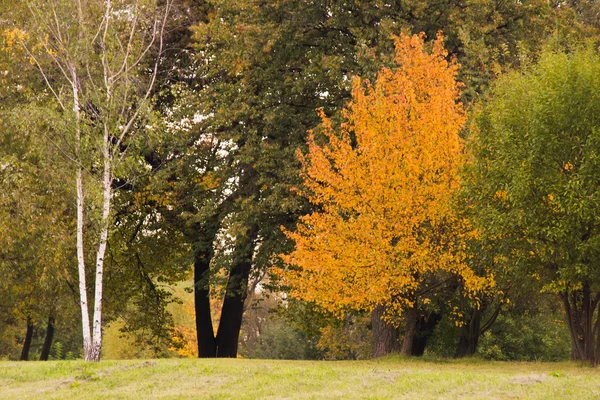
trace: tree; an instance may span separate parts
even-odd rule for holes
[[[37,67],[40,77],[54,97],[56,110],[66,122],[64,131],[50,139],[71,163],[75,172],[77,231],[77,254],[80,300],[85,360],[99,361],[101,352],[103,283],[104,263],[111,217],[111,206],[115,177],[136,171],[136,165],[127,161],[127,156],[144,130],[144,122],[150,111],[150,97],[155,83],[162,51],[162,40],[171,2],[167,1],[164,6],[152,1],[134,1],[115,4],[111,1],[89,0],[47,2],[33,0],[26,3],[31,14],[22,26],[15,20],[17,36],[30,61]],[[97,218],[97,230],[88,239],[96,243],[94,307],[92,330],[90,326],[87,293],[84,236],[85,224]],[[100,210],[98,215],[93,215],[93,210]]]
[[[267,5],[254,1],[215,2],[212,18],[205,24],[200,24],[195,31],[199,64],[197,72],[200,94],[194,112],[203,119],[195,128],[196,140],[186,139],[188,147],[212,144],[214,156],[202,149],[190,157],[181,157],[182,165],[201,164],[204,177],[197,180],[184,179],[173,186],[184,196],[179,199],[187,207],[178,224],[186,233],[194,251],[195,284],[199,355],[207,357],[222,356],[235,357],[249,278],[260,277],[287,243],[278,226],[283,224],[291,227],[306,203],[296,196],[289,196],[289,190],[298,180],[299,163],[294,155],[295,149],[304,145],[305,131],[318,123],[315,108],[340,109],[348,93],[348,84],[344,82],[352,71],[358,71],[354,50],[358,45],[344,24],[359,24],[363,15],[358,13],[349,21],[341,12],[332,20],[322,24],[328,18],[326,2],[313,3],[308,10],[302,2],[286,1]],[[214,334],[210,309],[210,284],[222,269],[226,270],[227,284],[220,326]],[[371,33],[377,30],[370,24]]]
[[[423,295],[441,274],[458,276],[472,292],[483,287],[485,279],[476,276],[465,263],[462,248],[470,230],[452,209],[452,198],[460,183],[457,174],[462,162],[463,147],[459,134],[466,117],[458,98],[460,94],[456,79],[458,64],[447,62],[442,38],[438,37],[429,54],[425,48],[423,35],[412,36],[402,35],[396,42],[395,69],[382,69],[374,86],[362,80],[355,80],[352,103],[344,110],[344,122],[337,131],[330,120],[323,115],[325,145],[316,134],[309,135],[307,155],[302,157],[305,194],[318,211],[301,218],[296,231],[286,233],[295,243],[295,249],[282,260],[294,267],[284,273],[285,282],[291,286],[291,295],[317,304],[330,311],[339,312],[350,309],[372,310],[378,306],[385,306],[387,317],[398,324],[400,315],[404,313],[406,326],[402,352],[410,355],[417,321],[418,304],[431,302]]]
[[[572,339],[573,357],[596,364],[600,360],[598,307],[600,300],[600,275],[597,268],[600,257],[600,220],[598,214],[600,187],[600,160],[598,153],[600,142],[600,104],[598,96],[600,85],[600,55],[589,47],[564,50],[545,49],[538,62],[519,73],[509,74],[496,84],[477,118],[471,140],[473,151],[471,172],[476,177],[472,203],[478,214],[478,226],[484,236],[501,244],[492,256],[502,261],[521,276],[530,276],[541,282],[544,291],[557,293],[562,300]]]

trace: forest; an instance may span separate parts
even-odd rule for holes
[[[600,362],[600,1],[587,0],[0,0],[0,360],[105,360],[131,358],[246,358],[316,360],[362,360],[393,355],[438,359],[472,357],[485,360],[548,361],[574,360],[594,366]]]

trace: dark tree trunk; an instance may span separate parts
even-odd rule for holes
[[[400,349],[399,334],[399,330],[392,325],[383,320],[382,318],[385,312],[385,306],[376,306],[371,315],[372,333],[372,357],[375,358],[399,351]]]
[[[572,353],[572,360],[584,360],[584,353],[583,349],[582,336],[579,331],[577,310],[571,307],[571,300],[570,298],[574,297],[574,293],[565,292],[560,295],[564,308],[567,321],[567,325],[569,329],[571,337]]]
[[[405,313],[405,325],[404,336],[400,353],[406,356],[411,356],[412,354],[413,345],[417,323],[418,315],[418,310],[415,303],[415,305],[408,309]]]
[[[454,357],[459,358],[473,355],[476,353],[481,331],[480,332],[481,318],[481,310],[473,310],[470,320],[461,328],[461,333]]]
[[[566,313],[568,317],[572,343],[572,348],[573,352],[572,357],[575,360],[585,360],[585,350],[584,333],[582,329],[580,310],[577,309],[577,298],[578,294],[574,292],[570,293],[566,293],[564,297],[564,302]]]
[[[227,284],[216,341],[216,356],[220,358],[233,358],[237,357],[238,344],[244,309],[244,302],[247,295],[248,281],[252,267],[255,244],[258,232],[258,227],[255,223],[251,225],[245,235],[241,236],[237,239],[233,257],[232,265]]]
[[[574,340],[578,340],[571,337],[571,360],[574,361],[583,361],[583,359],[577,347],[577,345]]]
[[[600,300],[600,293],[593,297],[589,284],[584,283],[581,290],[568,292],[566,291],[560,295],[565,311],[567,322],[571,336],[572,352],[572,359],[586,361],[595,366],[598,362],[598,357],[596,345],[600,340],[599,323],[598,319],[594,324],[594,316]]]
[[[55,320],[53,315],[50,315],[48,319],[47,330],[46,329],[45,339],[42,348],[40,357],[40,361],[47,361],[49,357],[51,347],[55,330],[54,324]]]
[[[598,315],[596,318],[594,333],[596,335],[595,339],[596,343],[595,348],[595,352],[594,365],[598,365],[599,362],[600,364],[600,310],[598,311]],[[600,294],[596,295],[600,297]]]
[[[428,314],[422,315],[418,318],[414,335],[411,353],[412,356],[423,356],[427,343],[428,339],[432,336],[435,328],[441,319],[441,314],[437,313]]]
[[[497,319],[501,311],[503,301],[500,301],[487,321],[483,322],[483,317],[487,310],[491,304],[491,299],[483,297],[478,308],[472,308],[470,312],[470,316],[467,322],[462,326],[459,341],[455,351],[454,357],[457,358],[465,357],[474,355],[477,351],[480,337],[491,328]],[[461,302],[462,306],[465,307],[465,302]]]
[[[257,237],[258,227],[253,225],[248,231],[245,237],[240,237],[237,241],[221,313],[218,331],[216,336],[213,328],[210,298],[210,264],[214,254],[214,242],[221,226],[221,222],[229,206],[239,198],[239,193],[234,193],[218,205],[211,218],[207,218],[208,222],[195,231],[201,231],[201,239],[195,243],[194,254],[194,288],[196,327],[198,344],[198,354],[199,358],[232,357],[237,357],[237,345],[243,312],[243,305],[246,295],[246,289],[251,268],[254,249],[254,243]],[[252,183],[253,173],[243,174],[240,185],[246,191],[258,188]]]
[[[591,292],[588,284],[584,284],[582,290],[582,321],[584,338],[583,339],[584,345],[585,359],[595,364],[595,342],[593,333],[593,317],[595,309],[592,303]]]
[[[213,326],[210,297],[210,265],[214,255],[214,243],[220,228],[224,211],[231,202],[233,197],[231,196],[220,203],[211,215],[206,217],[205,223],[196,225],[192,231],[188,233],[188,238],[193,238],[194,242],[193,248],[194,254],[194,291],[195,313],[198,353],[198,358],[212,358],[216,357],[217,347]]]
[[[20,358],[20,360],[25,361],[29,360],[29,353],[33,334],[34,326],[32,322],[30,317],[27,317],[27,325],[26,334]]]
[[[198,349],[198,358],[211,358],[216,356],[216,343],[213,329],[210,300],[209,272],[212,255],[213,236],[210,239],[203,243],[199,243],[194,255],[194,289],[195,311],[196,328]]]

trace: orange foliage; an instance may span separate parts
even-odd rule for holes
[[[198,346],[197,345],[197,339],[195,327],[195,316],[193,296],[190,296],[183,304],[183,314],[187,317],[185,321],[180,321],[180,323],[175,326],[172,332],[172,339],[174,346],[168,349],[175,352],[182,357],[192,358],[197,357]]]
[[[181,296],[183,303],[175,308],[174,313],[175,324],[171,332],[171,339],[174,345],[168,349],[184,358],[197,358],[198,350],[197,334],[195,324],[195,307],[193,294],[189,293],[179,295]],[[213,290],[211,294],[211,310],[213,326],[213,330],[216,332],[218,328],[223,303],[224,287],[213,285]]]
[[[282,257],[291,268],[282,273],[283,281],[290,286],[292,296],[316,303],[330,311],[339,313],[347,309],[371,310],[375,305],[384,305],[396,315],[415,302],[415,294],[426,278],[442,271],[460,276],[471,292],[483,287],[485,280],[476,276],[464,261],[464,241],[470,233],[465,221],[457,216],[451,205],[454,194],[459,187],[458,172],[463,162],[463,144],[459,134],[467,118],[459,99],[459,85],[455,79],[459,65],[447,61],[441,35],[435,40],[431,53],[426,50],[423,35],[403,35],[396,40],[396,69],[382,69],[374,86],[358,79],[354,82],[352,103],[344,110],[344,123],[336,130],[330,120],[323,115],[323,133],[329,142],[321,147],[311,132],[308,140],[309,154],[301,156],[306,195],[319,211],[302,218],[295,232],[285,232],[295,243],[295,251]]]

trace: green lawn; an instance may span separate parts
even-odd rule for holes
[[[513,363],[470,361],[433,362],[417,360],[404,360],[391,358],[377,361],[332,362],[249,360],[238,359],[216,360],[177,359],[121,361],[105,361],[98,363],[85,363],[81,361],[23,362],[0,362],[0,399],[132,399],[141,400],[151,398],[171,399],[204,398],[218,399],[293,398],[388,399],[511,399],[515,398],[538,399],[587,399],[600,398],[600,370],[572,363]]]

